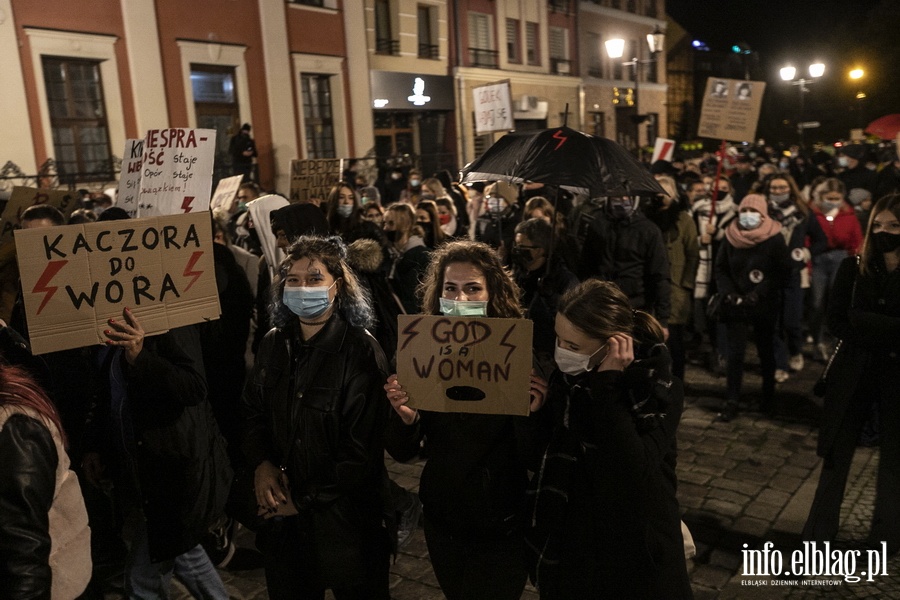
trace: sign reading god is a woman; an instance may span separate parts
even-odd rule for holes
[[[398,320],[398,380],[409,396],[409,406],[437,412],[455,412],[528,416],[530,403],[530,373],[532,366],[532,321],[525,319],[512,319],[410,315],[399,315]]]
[[[108,318],[121,319],[124,307],[128,307],[138,319],[147,335],[161,333],[173,328],[218,318],[220,314],[213,257],[213,245],[209,213],[204,212],[15,231],[15,239],[30,340],[35,354],[105,343]]]

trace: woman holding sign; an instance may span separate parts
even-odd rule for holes
[[[566,293],[557,307],[555,360],[558,368],[550,378],[549,402],[540,415],[552,433],[529,489],[526,536],[531,576],[543,599],[610,598],[691,598],[691,589],[686,569],[678,503],[676,498],[675,435],[684,402],[681,382],[671,374],[671,359],[666,348],[662,327],[649,313],[633,310],[626,295],[613,283],[591,279]]]
[[[322,598],[326,589],[332,589],[336,599],[388,599],[389,539],[383,524],[382,487],[387,478],[383,460],[383,432],[387,414],[382,387],[387,364],[381,348],[365,328],[372,325],[371,303],[346,261],[346,248],[339,238],[301,237],[289,247],[273,284],[272,320],[275,326],[264,338],[243,397],[245,423],[243,449],[251,467],[255,467],[254,488],[260,512],[268,522],[257,532],[257,544],[264,556],[268,594],[272,600]]]
[[[422,472],[419,491],[424,510],[425,537],[435,574],[446,597],[451,600],[467,598],[520,599],[526,580],[520,512],[527,481],[527,469],[534,456],[536,424],[532,418],[518,416],[445,413],[417,410],[406,406],[409,398],[394,374],[384,386],[395,412],[388,428],[388,449],[397,460],[409,460],[419,452],[420,442],[427,437],[428,460]],[[499,318],[522,318],[519,289],[504,269],[496,252],[481,242],[453,241],[434,251],[422,288],[423,304],[426,314]],[[539,409],[547,388],[542,380],[531,374],[531,411]]]

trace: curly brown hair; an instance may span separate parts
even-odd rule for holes
[[[446,243],[431,254],[431,261],[427,269],[424,280],[419,288],[419,294],[422,300],[421,305],[425,314],[441,315],[440,304],[446,269],[451,263],[469,263],[482,272],[485,278],[488,295],[487,316],[497,318],[523,318],[524,312],[519,302],[520,289],[509,273],[503,266],[499,256],[495,250],[486,244],[467,240],[460,240]]]

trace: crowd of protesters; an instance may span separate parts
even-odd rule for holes
[[[873,218],[878,233],[895,234],[894,205],[875,201],[900,189],[900,162],[894,156],[883,165],[860,143],[831,154],[777,153],[767,148],[649,166],[665,192],[653,197],[579,198],[564,187],[498,181],[461,185],[448,174],[392,169],[376,182],[352,171],[325,196],[294,205],[244,182],[232,204],[211,213],[221,319],[148,337],[130,308],[108,322],[106,345],[31,356],[22,293],[10,284],[15,300],[1,315],[0,406],[25,407],[0,413],[0,447],[21,451],[27,442],[41,451],[0,467],[3,521],[17,524],[16,538],[0,532],[3,592],[86,587],[87,597],[101,597],[103,573],[122,567],[128,597],[164,597],[174,575],[198,598],[225,598],[225,588],[214,567],[225,567],[232,556],[235,518],[255,529],[271,598],[321,598],[326,588],[342,598],[387,598],[390,555],[409,538],[423,511],[426,541],[437,578],[447,598],[519,598],[529,575],[545,598],[595,597],[602,590],[646,597],[690,597],[674,474],[676,430],[682,406],[685,365],[693,358],[726,378],[719,420],[728,422],[750,406],[742,386],[748,337],[756,344],[763,378],[760,411],[778,412],[777,386],[796,372],[828,359],[849,318],[831,313],[827,300],[833,288],[846,297],[854,259],[866,247],[860,274],[867,295],[897,244],[867,241]],[[468,415],[413,410],[397,373],[397,317],[403,313],[533,320],[531,417]],[[835,498],[852,455],[846,444],[882,401],[875,393],[866,404],[850,390],[840,405],[854,420],[836,431],[839,462],[823,481],[809,535],[824,540],[836,532]],[[109,201],[64,214],[45,204],[24,210],[20,225],[27,228],[129,218]],[[81,541],[85,525],[77,508],[55,521],[53,487],[67,486],[65,502],[80,504],[68,474],[71,461],[91,524],[91,566],[58,551],[56,539]],[[400,461],[426,456],[419,497],[389,481],[384,465],[384,450]],[[233,508],[235,490],[245,480],[252,491],[250,517]],[[886,340],[865,368],[891,371]],[[900,546],[895,521],[879,513],[892,548]],[[23,483],[21,469],[45,471],[33,484]],[[884,478],[893,477],[894,462],[884,460]],[[891,383],[873,376],[869,387]]]

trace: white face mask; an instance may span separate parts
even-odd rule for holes
[[[608,345],[604,344],[593,353],[589,355],[579,353],[560,347],[557,342],[554,353],[554,359],[559,369],[564,373],[570,375],[578,375],[587,372],[592,368],[590,363],[593,357]]]
[[[487,307],[487,301],[460,301],[441,297],[439,301],[442,314],[446,316],[458,316],[463,317],[467,316],[486,317]]]

